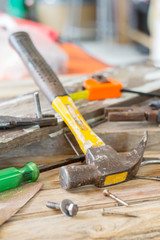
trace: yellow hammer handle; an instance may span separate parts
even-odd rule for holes
[[[104,144],[102,140],[96,135],[86,122],[76,107],[73,101],[70,96],[65,96],[61,97],[57,97],[53,100],[52,105],[55,110],[60,114],[64,121],[70,129],[74,135],[80,147],[84,153],[86,153],[88,148],[96,146],[103,145]]]
[[[37,50],[33,44],[28,34],[24,32],[16,32],[11,35],[9,39],[10,44],[13,46],[22,59],[32,76],[35,81],[38,85],[41,90],[47,98],[54,108],[61,116],[72,132],[77,140],[83,152],[86,153],[87,149],[91,147],[104,144],[102,140],[94,133],[83,118],[74,104],[70,96],[68,96],[66,92],[61,83],[56,75]]]

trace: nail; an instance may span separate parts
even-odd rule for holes
[[[107,196],[113,199],[117,202],[125,206],[130,206],[128,204],[116,196],[114,195],[110,192],[108,191],[110,190],[104,190],[103,192],[104,196]]]
[[[108,211],[103,208],[102,210],[101,208],[102,216],[113,215],[119,215],[129,217],[137,217],[139,216],[135,213],[128,213],[120,212],[112,211]]]
[[[36,92],[34,94],[34,99],[36,110],[36,114],[37,118],[42,118],[42,114],[40,102],[39,94],[40,93]]]

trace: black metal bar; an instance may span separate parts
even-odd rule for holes
[[[40,165],[39,168],[40,173],[51,170],[57,168],[67,165],[74,163],[81,162],[83,162],[85,159],[85,154],[84,154],[77,156],[65,159],[66,160],[61,160],[61,161],[45,165]]]

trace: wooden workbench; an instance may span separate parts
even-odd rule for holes
[[[136,179],[117,185],[109,187],[109,190],[125,201],[129,203],[130,207],[116,206],[113,200],[103,196],[103,189],[99,189],[93,186],[84,187],[70,191],[66,191],[61,188],[58,178],[59,169],[55,169],[41,174],[38,181],[43,183],[43,187],[41,191],[34,196],[24,207],[0,228],[0,239],[29,239],[120,239],[126,240],[131,239],[160,239],[160,189],[158,181],[144,180]],[[147,149],[144,156],[155,157],[160,157],[160,133],[158,125],[143,122],[129,123],[110,123],[106,122],[93,129],[103,138],[105,142],[110,144],[119,151],[129,151],[135,145],[137,145],[141,138],[145,129],[149,131],[149,137]],[[0,157],[0,168],[12,166],[20,166],[29,161],[33,161],[38,164],[45,164],[57,161],[73,155],[73,151],[64,139],[62,135],[57,138],[52,138],[53,145],[47,145],[48,138],[38,143],[34,143],[21,149],[17,147],[9,153],[4,152]],[[149,91],[154,91],[160,88],[159,81],[160,77],[158,71],[152,65],[146,64],[125,67],[129,71],[116,70],[108,72],[110,75],[119,74],[119,80],[125,84],[129,88],[137,87],[138,90]],[[88,118],[95,108],[99,111],[106,106],[116,104],[125,105],[137,102],[143,99],[125,93],[122,98],[91,103],[83,102],[78,104],[79,108],[84,115]],[[60,211],[50,209],[45,206],[46,201],[59,202],[66,198],[70,199],[79,206],[79,211],[76,217],[70,218],[62,215]],[[138,175],[149,176],[156,176],[160,174],[158,165],[150,165],[139,168]],[[101,216],[101,208],[113,211],[132,213],[136,213],[139,217],[113,216]],[[67,146],[64,149],[57,149],[47,156],[46,151],[42,157],[41,147],[44,143],[47,150],[56,147],[55,141],[60,141]],[[5,103],[1,100],[0,107],[1,113],[6,114],[9,112],[6,107],[9,101]],[[14,116],[15,112],[14,103],[16,106],[17,100],[11,99],[13,108],[11,112]],[[6,91],[8,91],[8,97],[13,97],[11,91],[9,91],[6,84]],[[29,88],[34,90],[36,86],[31,84]],[[69,89],[69,82],[65,80],[65,84]],[[81,82],[76,78],[74,82]],[[19,115],[24,114],[17,110]],[[44,109],[49,112],[45,105]],[[147,98],[143,98],[144,103]],[[141,78],[140,75],[140,67],[141,69]],[[136,73],[135,68],[138,69]],[[5,84],[3,86],[5,90]]]

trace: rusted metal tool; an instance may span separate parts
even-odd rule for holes
[[[37,92],[35,92],[34,95],[34,99],[36,110],[36,118],[31,118],[27,117],[23,118],[10,116],[0,116],[0,130],[13,129],[11,128],[20,127],[24,127],[28,126],[39,125],[40,127],[51,126],[56,125],[57,124],[57,120],[52,113],[52,115],[46,115],[42,114],[41,109],[40,101],[39,97],[39,93]]]
[[[20,56],[36,82],[55,110],[59,113],[74,135],[80,147],[86,156],[86,161],[87,165],[81,166],[62,167],[60,170],[60,181],[63,188],[69,189],[89,184],[93,184],[99,187],[108,186],[108,185],[120,183],[133,178],[137,172],[139,168],[143,155],[147,141],[147,132],[144,136],[137,147],[129,154],[125,155],[120,155],[110,146],[105,144],[93,131],[86,122],[63,87],[58,78],[34,46],[28,34],[24,32],[16,32],[10,36],[9,41],[16,50]]]
[[[9,116],[0,116],[0,130],[13,129],[11,128],[20,127],[24,127],[28,126],[39,125],[41,127],[48,126],[52,126],[56,125],[57,121],[57,119],[53,117],[43,118],[24,118]]]
[[[153,122],[160,123],[160,109],[157,108],[156,104],[152,105],[146,105],[139,107],[107,107],[105,110],[105,117],[106,117],[108,121],[148,121]]]
[[[136,174],[139,168],[143,155],[146,144],[147,139],[147,135],[145,134],[138,146],[138,147],[133,150],[130,154],[124,155],[118,154],[111,146],[107,145],[102,146],[98,147],[89,148],[86,154],[86,161],[87,165],[81,166],[73,166],[61,167],[60,172],[60,179],[62,187],[66,189],[69,189],[85,185],[93,184],[98,187],[102,187],[114,184],[128,180],[133,178]]]
[[[20,127],[24,127],[29,126],[38,125],[41,127],[53,126],[57,124],[57,120],[52,113],[52,115],[42,115],[41,108],[40,100],[39,98],[39,94],[40,93],[36,92],[34,94],[34,99],[36,110],[36,118],[31,118],[27,117],[23,118],[10,116],[0,116],[0,130],[13,129],[11,128]]]

